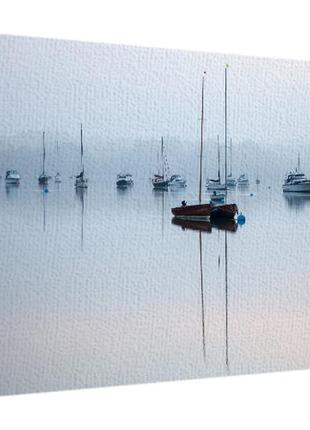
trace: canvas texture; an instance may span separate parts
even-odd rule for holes
[[[0,340],[0,394],[4,395],[300,369],[310,366],[309,218],[310,210],[310,62],[294,61],[22,37],[0,36]]]

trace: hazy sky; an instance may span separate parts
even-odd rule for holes
[[[293,61],[275,60],[181,51],[52,40],[18,37],[0,36],[0,132],[3,147],[18,141],[40,152],[40,138],[43,128],[51,140],[68,138],[78,143],[80,121],[84,126],[88,153],[94,152],[98,141],[108,142],[104,148],[101,143],[99,149],[111,151],[112,142],[126,140],[130,149],[130,141],[142,139],[151,142],[158,141],[163,134],[167,142],[196,142],[199,137],[200,97],[202,73],[206,69],[206,139],[215,139],[217,134],[223,137],[224,70],[226,62],[230,66],[228,72],[229,134],[235,142],[252,141],[263,151],[277,151],[278,145],[292,145],[292,154],[297,147],[307,149],[310,135],[310,63]]]

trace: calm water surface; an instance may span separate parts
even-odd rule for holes
[[[280,183],[268,188],[266,183],[249,189],[232,191],[230,195],[246,215],[246,224],[233,232],[212,228],[212,232],[191,231],[172,224],[170,209],[184,199],[195,200],[196,189],[190,185],[186,190],[154,192],[149,181],[139,181],[129,190],[116,190],[113,181],[99,184],[90,181],[89,190],[77,193],[70,178],[57,186],[51,182],[48,193],[43,193],[34,180],[17,188],[5,188],[2,178],[0,185],[1,217],[0,226],[0,266],[1,270],[0,303],[0,393],[7,394],[78,388],[294,369],[310,367],[310,291],[309,284],[310,196],[282,195]]]

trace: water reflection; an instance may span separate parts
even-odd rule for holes
[[[206,350],[205,329],[205,314],[204,285],[203,261],[202,244],[202,235],[200,230],[199,233],[199,250],[200,272],[200,285],[201,305],[201,309],[202,331],[202,340],[203,358],[205,365],[206,363]]]
[[[84,199],[87,192],[87,189],[85,188],[76,188],[76,195],[81,205],[81,216],[80,235],[81,251],[85,250],[84,249],[84,214],[85,206]]]
[[[211,233],[213,228],[220,230],[228,231],[233,233],[237,231],[238,227],[237,223],[234,219],[230,219],[220,218],[208,221],[200,220],[194,220],[184,219],[173,217],[171,221],[172,224],[180,226],[184,230],[194,230],[202,232],[206,232]]]
[[[225,273],[225,360],[227,373],[229,373],[229,357],[228,353],[229,349],[228,338],[228,247],[227,236],[227,232],[226,230],[224,234],[225,236],[225,251],[224,255]]]
[[[280,192],[263,187],[253,198],[237,193],[238,202],[251,221],[242,229],[232,220],[195,221],[171,219],[170,208],[181,201],[180,195],[162,190],[151,191],[150,185],[116,193],[114,186],[109,194],[106,189],[74,190],[72,183],[63,181],[60,193],[52,183],[50,192],[25,187],[24,182],[14,199],[16,189],[1,187],[2,215],[0,234],[3,245],[0,252],[2,290],[0,320],[2,327],[11,325],[15,330],[5,330],[0,341],[1,356],[0,365],[1,394],[122,384],[302,368],[309,367],[310,299],[308,284],[308,221],[310,217],[310,196],[287,196],[305,202],[305,209],[296,216]],[[279,249],[289,249],[290,267],[287,271],[287,258],[275,258]],[[191,200],[191,190],[183,190],[182,199]],[[296,242],[300,252],[294,253]]]
[[[17,195],[17,194],[20,184],[5,184],[5,187],[6,195],[8,199],[12,197]]]
[[[47,231],[46,230],[46,202],[47,194],[43,189],[41,193],[42,195],[42,200],[43,216],[43,232]]]
[[[289,193],[283,193],[286,202],[288,207],[290,208],[294,208],[298,210],[304,209],[306,206],[310,204],[310,194],[308,193],[297,193],[291,192]]]

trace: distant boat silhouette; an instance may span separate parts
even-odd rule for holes
[[[76,176],[75,177],[75,187],[78,188],[87,188],[88,186],[88,180],[85,176],[84,166],[83,157],[84,154],[82,153],[84,152],[83,147],[83,130],[82,125],[81,123],[80,134],[80,146],[81,166],[81,172]]]
[[[155,174],[152,180],[152,182],[154,189],[168,189],[169,184],[169,180],[167,177],[166,173],[167,165],[167,161],[164,154],[164,147],[163,136],[161,139],[161,165],[162,171],[157,174]]]
[[[43,131],[42,142],[42,172],[39,177],[38,180],[39,184],[42,185],[46,185],[48,184],[49,176],[46,174],[45,169],[45,161],[46,157],[45,144],[45,131]]]

